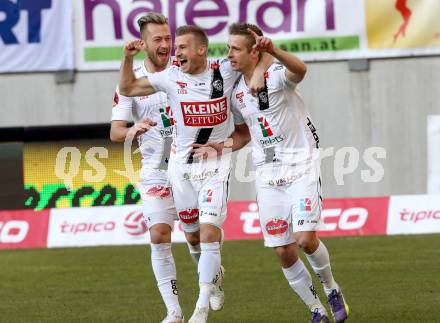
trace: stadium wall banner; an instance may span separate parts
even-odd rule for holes
[[[427,180],[428,186],[427,190],[428,194],[440,194],[440,115],[429,115],[427,122],[427,130],[428,168],[428,178]]]
[[[5,0],[0,2],[1,21],[0,26],[0,73],[42,71],[72,70],[74,66],[73,28],[72,21],[72,6],[70,1],[60,0],[23,0],[19,1]]]
[[[142,207],[138,205],[127,205],[125,206],[107,206],[83,208],[48,209],[40,211],[28,210],[0,212],[0,249],[35,248],[75,247],[111,245],[142,245],[150,243],[148,229],[142,218]],[[408,196],[375,197],[369,198],[324,199],[322,215],[324,226],[317,232],[320,237],[339,236],[357,236],[440,233],[440,195],[412,195]],[[228,205],[228,215],[224,224],[225,240],[262,240],[257,204],[253,201],[230,201]],[[172,237],[172,242],[185,242],[185,237],[180,224],[175,222]]]
[[[46,210],[36,213],[31,210],[21,210],[17,211],[0,211],[0,249],[43,248],[47,247],[47,242],[49,221],[51,210]]]
[[[387,234],[417,234],[440,233],[440,195],[409,195],[407,196],[395,196],[391,198],[388,214]]]
[[[437,14],[440,10],[440,0],[422,0],[418,1],[402,0],[365,0],[359,1],[337,0],[244,0],[240,1],[230,0],[203,1],[193,0],[143,0],[133,1],[111,0],[73,0],[75,25],[75,51],[77,68],[81,70],[119,69],[122,52],[122,44],[134,38],[140,38],[136,20],[147,11],[161,12],[168,17],[173,36],[177,27],[186,24],[195,24],[205,29],[210,39],[209,57],[224,57],[227,52],[228,26],[235,21],[249,22],[257,25],[282,48],[296,53],[305,60],[331,60],[440,54],[440,23]]]
[[[73,247],[90,246],[113,245],[128,245],[145,244],[150,242],[150,237],[147,233],[148,229],[143,219],[142,210],[139,206],[131,205],[132,206],[83,208],[53,209],[51,212],[51,220],[49,226],[49,232],[47,242],[47,247]],[[181,242],[185,241],[184,234],[177,221],[175,225],[172,236],[173,241],[177,242]]]

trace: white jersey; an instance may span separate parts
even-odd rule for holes
[[[196,75],[185,73],[177,66],[172,66],[161,72],[155,73],[148,78],[153,87],[158,91],[162,91],[167,93],[170,104],[175,120],[175,131],[174,140],[176,147],[176,158],[187,163],[193,162],[191,151],[193,143],[205,143],[209,140],[217,143],[225,141],[231,132],[230,103],[230,96],[235,82],[240,74],[232,70],[229,61],[225,60],[209,60],[205,71]]]
[[[148,96],[132,97],[127,97],[119,94],[118,88],[115,94],[112,112],[112,121],[116,120],[133,121],[137,122],[142,119],[149,118],[158,124],[139,137],[139,143],[142,160],[143,169],[166,169],[166,160],[169,155],[174,122],[169,104],[167,102],[167,94],[160,92]],[[134,68],[136,78],[149,77],[156,73],[151,73],[146,70],[144,63],[143,63]]]
[[[254,165],[258,166],[275,160],[287,165],[299,164],[311,159],[314,149],[318,148],[319,140],[309,114],[296,90],[296,84],[286,79],[285,73],[286,69],[283,65],[273,63],[265,74],[266,88],[256,97],[252,96],[245,82],[244,75],[238,80],[232,94],[232,109],[235,124],[246,123],[251,133]]]

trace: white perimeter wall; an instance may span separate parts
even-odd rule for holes
[[[323,160],[323,174],[324,196],[330,197],[370,196],[425,193],[427,185],[427,115],[440,113],[440,57],[427,57],[381,60],[371,60],[369,71],[351,72],[346,61],[309,63],[307,76],[300,87],[305,101],[311,113],[320,138],[321,148],[334,147],[334,155]],[[117,71],[104,72],[87,72],[77,73],[75,83],[57,85],[54,74],[0,74],[0,127],[72,124],[97,123],[107,122],[110,118],[114,89],[117,80]],[[364,183],[361,179],[361,169],[370,170],[361,157],[367,147],[381,146],[387,151],[387,159],[378,161],[384,166],[384,177],[379,183]],[[334,176],[335,154],[342,147],[355,147],[360,153],[359,167],[352,173],[344,176],[344,185],[338,185]],[[234,175],[231,190],[231,199],[254,199],[253,183],[239,183]]]

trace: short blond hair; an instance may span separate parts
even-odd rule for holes
[[[176,37],[188,34],[192,34],[202,45],[208,46],[209,42],[208,37],[206,33],[201,27],[193,25],[185,25],[176,29]]]
[[[148,13],[137,20],[140,30],[141,34],[148,24],[168,25],[168,20],[163,14],[155,12],[148,12]]]

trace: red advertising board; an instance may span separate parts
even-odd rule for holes
[[[389,197],[377,197],[372,198],[327,199],[325,199],[323,205],[323,210],[321,215],[323,223],[323,227],[319,230],[319,236],[347,236],[370,235],[382,235],[386,234],[388,208],[389,202]],[[224,225],[225,236],[225,240],[258,239],[262,238],[258,214],[258,208],[256,202],[242,201],[237,202],[229,202],[227,219]]]
[[[323,210],[321,216],[326,228],[319,230],[319,236],[348,236],[371,235],[385,235],[386,233],[388,208],[389,204],[389,197],[373,197],[369,198],[352,198],[330,199],[325,199],[323,203]]]
[[[34,248],[43,248],[47,247],[48,227],[49,222],[50,210],[47,210],[36,212],[32,210],[21,210],[17,211],[0,211],[0,249]]]

